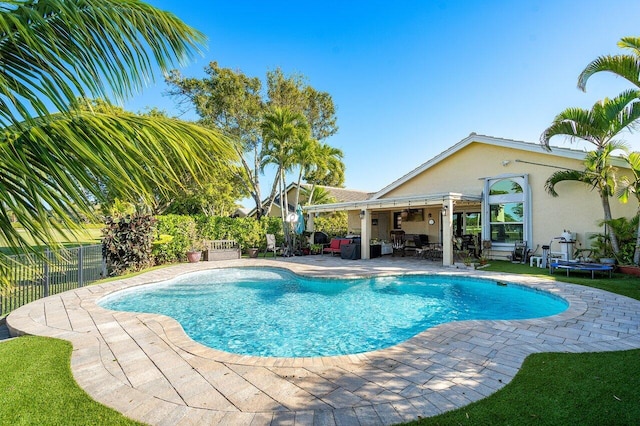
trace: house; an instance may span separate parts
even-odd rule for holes
[[[571,169],[582,170],[586,151],[555,147],[549,152],[537,144],[473,134],[388,185],[365,200],[304,207],[309,216],[309,226],[313,227],[314,214],[329,211],[347,211],[349,215],[349,231],[361,235],[362,241],[373,239],[388,239],[391,231],[400,229],[411,234],[427,234],[430,242],[440,242],[443,247],[443,265],[453,264],[453,239],[462,235],[474,235],[491,249],[484,252],[490,258],[507,258],[513,251],[516,241],[526,241],[528,247],[533,249],[552,243],[552,250],[569,252],[590,246],[589,234],[603,232],[598,224],[604,216],[599,195],[586,185],[578,182],[561,182],[556,187],[559,197],[553,197],[545,191],[545,181],[556,170]],[[636,209],[634,203],[623,204],[611,198],[611,209],[614,217],[634,217]],[[619,168],[619,176],[630,172],[621,158],[614,158],[614,165]],[[559,238],[566,231],[570,231],[574,239],[563,244]],[[362,259],[369,259],[369,244],[362,244]]]
[[[342,188],[327,186],[315,185],[316,190],[322,190],[330,197],[339,203],[350,202],[356,202],[368,199],[372,194],[367,192]],[[295,200],[297,183],[290,183],[287,187],[288,212],[296,212]],[[277,194],[269,213],[269,217],[280,217],[281,213],[280,208],[280,198]],[[306,202],[303,194],[302,189],[311,190],[312,185],[301,183],[300,199],[301,203]],[[257,211],[255,207],[246,215],[250,217],[255,217]],[[268,200],[267,197],[262,202],[264,206]]]

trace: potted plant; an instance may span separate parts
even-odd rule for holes
[[[598,259],[600,263],[613,265],[616,261],[611,245],[609,236],[605,234],[596,234],[593,238],[591,245],[593,250],[592,254],[593,258]]]
[[[251,258],[257,258],[260,250],[259,245],[260,247],[261,240],[266,238],[259,234],[257,231],[247,233],[244,237],[244,241],[247,248],[247,255]]]
[[[310,244],[309,248],[310,250],[310,254],[317,255],[315,254],[320,254],[322,253],[323,245],[321,244]]]
[[[189,263],[195,263],[200,261],[204,247],[204,242],[200,238],[198,234],[195,222],[190,222],[187,226],[186,233],[188,241],[188,247],[186,255],[187,259]]]

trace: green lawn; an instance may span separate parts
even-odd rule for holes
[[[101,233],[102,225],[85,225],[83,228],[74,239],[68,231],[63,234],[56,232],[56,237],[55,241],[62,243],[65,247],[75,247],[80,245],[97,244],[101,242]],[[29,234],[25,232],[23,228],[17,228],[18,231],[25,240],[31,245],[37,247],[43,247],[36,244]],[[15,254],[7,245],[6,241],[0,238],[0,253],[2,253],[10,255]]]
[[[41,337],[22,337],[0,343],[0,418],[0,424],[5,425],[137,425],[141,424],[128,419],[119,413],[91,399],[74,381],[70,368],[71,344],[65,341]]]
[[[640,423],[640,350],[619,352],[572,354],[544,353],[529,356],[512,382],[491,396],[468,406],[442,415],[413,422],[412,425],[609,425],[631,425]],[[94,401],[74,383],[70,370],[71,345],[66,342],[40,337],[24,337],[0,343],[0,424],[137,424]],[[591,286],[640,299],[640,281],[636,278],[615,274],[613,279],[599,278],[591,280],[590,275],[566,277],[562,271],[552,277],[545,270],[507,262],[494,262],[487,270],[535,275]]]

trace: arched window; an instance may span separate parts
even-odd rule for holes
[[[485,201],[485,210],[489,219],[486,225],[484,239],[488,239],[497,244],[512,244],[518,241],[527,241],[529,232],[528,205],[528,180],[526,176],[515,176],[487,179],[485,192],[488,196]]]

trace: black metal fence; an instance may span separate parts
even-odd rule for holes
[[[0,317],[5,316],[13,310],[34,300],[84,286],[100,279],[106,277],[106,265],[102,253],[102,245],[92,245],[54,251],[46,250],[44,258],[29,254],[10,256],[10,265],[8,276],[11,286],[4,294],[0,294]]]

